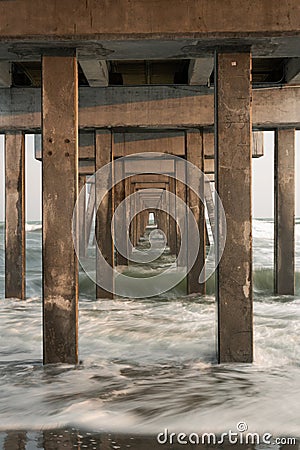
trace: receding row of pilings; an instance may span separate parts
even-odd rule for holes
[[[85,179],[79,178],[78,163],[78,90],[76,53],[68,51],[57,56],[44,56],[42,63],[42,132],[43,248],[43,323],[44,363],[78,363],[78,263],[73,244],[72,233],[72,216],[78,193],[78,181],[82,187]],[[216,188],[226,211],[227,229],[227,240],[223,255],[216,273],[216,295],[218,306],[218,362],[251,362],[253,358],[252,263],[251,140],[252,129],[251,102],[251,56],[249,52],[237,53],[217,53],[215,67],[215,176]],[[294,159],[295,129],[276,129],[275,174],[275,292],[281,294],[294,294]],[[7,132],[6,137],[6,248],[5,297],[25,298],[24,157],[24,134],[20,132]],[[106,260],[112,265],[114,260],[110,226],[113,204],[109,193],[97,212],[96,235],[98,244]],[[99,169],[114,159],[112,130],[95,130],[95,170]],[[203,171],[203,130],[193,130],[184,133],[186,158]],[[186,190],[188,205],[197,212],[200,231],[204,243],[204,220],[203,205]],[[120,202],[133,187],[126,180],[115,194],[115,202]],[[199,291],[197,280],[198,269],[189,274],[190,292]],[[204,253],[203,247],[196,262],[200,268],[203,263]],[[184,190],[178,182],[172,189],[179,195]],[[97,287],[97,297],[107,297],[107,292],[102,292],[102,287]],[[215,225],[217,237],[220,232],[217,216]],[[104,179],[101,183],[109,183]]]

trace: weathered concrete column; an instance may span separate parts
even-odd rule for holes
[[[137,209],[137,196],[133,196],[135,197],[131,197],[130,204],[130,212],[132,219],[130,226],[130,239],[133,246],[134,247],[138,246],[137,245],[137,228],[138,226],[137,221],[137,217],[136,213]],[[129,195],[135,194],[136,192],[135,187],[135,183],[131,182],[130,181],[129,188]]]
[[[145,234],[147,226],[148,226],[149,214],[149,210],[144,210],[142,213],[142,230],[143,228],[142,235],[144,235]]]
[[[186,184],[178,179],[179,177],[186,182],[186,173],[185,164],[186,164],[184,160],[180,161],[176,160],[175,164],[176,178],[175,188],[176,200],[176,215],[177,247],[177,257],[179,254],[181,246],[186,244],[182,238],[186,228],[186,213],[183,217],[180,213],[179,201],[177,198],[181,200],[186,205],[187,193]],[[186,266],[187,262],[187,252],[183,252],[185,253],[181,253],[181,257],[177,259],[177,264],[180,268]]]
[[[139,243],[140,239],[143,234],[143,219],[142,215],[143,215],[142,211],[138,213],[136,217],[136,245]],[[137,196],[137,208],[140,209],[142,202],[140,195],[139,193]],[[135,189],[136,194],[138,190],[139,189]]]
[[[138,234],[139,220],[139,216],[138,214],[134,216],[133,221],[133,243],[134,247],[136,247],[138,243]],[[138,209],[138,202],[139,204],[138,196],[135,196],[134,201],[134,207],[135,215]],[[133,189],[133,193],[136,193],[135,189]]]
[[[206,249],[205,248],[205,225],[204,206],[199,195],[204,196],[204,178],[192,173],[188,169],[188,175],[187,184],[188,186],[191,178],[196,176],[198,179],[193,181],[197,184],[199,194],[197,194],[191,189],[187,187],[187,204],[193,214],[199,230],[200,243],[197,258],[193,266],[187,276],[187,294],[196,293],[205,294],[205,283],[199,283],[199,276],[204,266],[205,262]],[[187,161],[191,163],[203,172],[204,166],[203,135],[199,130],[187,132],[186,149],[186,155]],[[188,235],[188,245],[187,243],[188,253],[187,258],[189,258],[189,250],[194,244],[190,240]]]
[[[114,212],[120,204],[125,200],[125,190],[124,167],[124,163],[119,163],[121,162],[116,161],[114,166],[115,176],[123,179],[114,186],[113,200],[114,202]],[[125,235],[125,229],[124,231],[126,216],[126,212],[124,207],[124,216],[120,220],[115,222],[115,228],[114,233],[121,233],[121,236]],[[126,257],[122,255],[116,250],[116,265],[128,265],[128,261]]]
[[[105,176],[96,176],[96,198],[102,190],[106,193],[96,212],[96,238],[99,249],[105,260],[112,269],[114,265],[114,258],[113,237],[111,231],[113,208],[112,188],[110,190],[108,186],[112,186],[112,163],[111,165],[111,170],[106,173]],[[97,171],[107,164],[112,162],[112,134],[110,130],[100,130],[96,132],[96,171]],[[97,283],[103,278],[109,285],[112,291],[114,286],[114,281],[110,271],[97,261],[96,264],[96,269]],[[106,290],[100,285],[97,284],[96,291],[96,298],[107,298],[112,299],[114,296],[112,292]]]
[[[205,180],[204,193],[205,191],[205,199],[208,215],[208,217],[211,229],[213,236],[215,233],[215,206],[212,193],[211,184],[210,182]]]
[[[177,227],[175,218],[171,216],[169,216],[169,243],[170,251],[173,255],[177,254]],[[169,187],[168,191],[175,195],[176,195],[175,188],[175,179],[171,177],[169,179]],[[176,203],[176,198],[175,200],[175,205]]]
[[[205,222],[205,244],[206,246],[210,246],[210,242],[209,237],[208,229],[206,221]]]
[[[144,236],[145,234],[146,228],[148,221],[148,217],[149,213],[147,209],[145,209],[139,214],[141,215],[140,224],[140,230],[139,235],[140,233],[140,238]],[[142,205],[143,207],[145,206],[143,205]]]
[[[42,61],[43,81],[42,88],[43,158],[43,178],[42,182],[43,188],[43,295],[44,317],[44,363],[65,363],[76,364],[78,360],[78,264],[72,237],[72,222],[73,210],[77,199],[78,187],[78,95],[77,60],[75,51],[70,50],[65,55],[53,56],[44,56]]]
[[[131,177],[127,177],[125,181],[125,192],[126,198],[130,196],[131,196],[131,198],[127,200],[128,204],[128,209],[126,206],[126,218],[129,223],[129,216],[131,219],[131,221],[129,225],[129,239],[131,243],[131,244],[134,248],[136,245],[136,216],[134,215],[136,210],[136,200],[137,199],[130,195],[134,194],[135,190],[135,183],[132,182],[132,178]],[[130,260],[131,254],[128,248],[128,254]]]
[[[7,133],[5,144],[5,242],[5,298],[12,298],[25,299],[25,286],[26,282],[25,277],[25,136],[21,133]]]
[[[275,270],[275,293],[283,295],[294,295],[295,289],[295,232],[294,228],[295,224],[295,129],[278,129],[275,133],[275,162],[274,173],[275,177],[274,188],[275,199],[274,204],[275,208],[274,221],[275,229],[274,238],[274,248],[275,252],[274,256]]]
[[[86,248],[88,248],[90,240],[90,236],[94,217],[95,209],[95,198],[96,200],[95,193],[95,182],[91,184],[90,185],[90,190],[88,198],[87,208],[86,215],[85,236],[85,237],[86,243],[85,241]]]
[[[166,225],[166,231],[167,245],[170,246],[170,217],[168,213],[169,212],[164,212]],[[167,196],[167,193],[166,194]]]
[[[218,305],[218,354],[219,362],[252,362],[253,356],[252,270],[252,223],[251,186],[252,182],[251,173],[251,134],[252,130],[251,109],[251,55],[249,51],[244,53],[225,53],[216,55],[215,66],[215,139],[216,150],[215,161],[216,188],[224,207],[227,223],[227,235],[225,249],[216,272],[216,293]],[[216,224],[218,238],[222,232],[220,224],[217,219]]]
[[[140,212],[139,226],[138,239],[139,237],[139,241],[143,235],[144,237],[146,226],[148,211],[146,210],[144,210]]]
[[[128,225],[128,236],[131,243],[132,243],[132,224],[133,223],[129,224],[129,219],[131,212],[132,205],[131,204],[132,202],[127,198],[131,193],[131,181],[130,177],[126,177],[128,178],[125,178],[125,197],[126,201],[127,201],[125,210],[126,222]],[[129,264],[131,254],[128,246],[127,250],[127,252],[128,258],[127,259]]]
[[[138,244],[142,235],[142,220],[141,213],[138,213],[136,219],[136,244]]]
[[[79,178],[78,191],[79,195],[82,190],[83,190],[83,192],[80,196],[78,212],[79,236],[78,235],[79,241],[79,256],[81,257],[85,257],[86,255],[86,247],[85,243],[86,237],[86,187],[85,182],[86,184],[86,178],[84,175],[80,175]]]
[[[167,220],[168,216],[166,212],[162,210],[158,210],[157,214],[158,222],[158,228],[164,233],[168,244],[168,222]]]
[[[135,245],[138,245],[140,239],[142,235],[142,212],[141,212],[137,214],[135,218],[135,227],[136,225],[135,234]],[[140,194],[138,194],[136,198],[136,210],[139,210],[141,205],[141,201]],[[135,192],[138,192],[138,190],[135,190]]]

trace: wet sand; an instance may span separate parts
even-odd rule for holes
[[[269,446],[264,446],[246,445],[225,443],[221,445],[213,445],[209,444],[201,445],[193,444],[182,445],[175,443],[171,445],[170,443],[162,445],[157,442],[156,436],[133,436],[122,434],[99,433],[85,432],[74,429],[59,429],[57,430],[31,431],[14,431],[0,432],[0,448],[4,450],[34,450],[38,449],[51,450],[56,450],[75,449],[80,450],[84,449],[97,450],[123,450],[127,449],[136,450],[153,450],[164,449],[168,450],[191,449],[216,450],[220,449],[227,450],[231,449],[256,450],[259,448],[267,449],[300,450],[299,439],[295,445],[287,444],[279,446],[273,444]]]

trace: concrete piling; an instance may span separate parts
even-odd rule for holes
[[[25,299],[25,135],[21,132],[15,132],[13,133],[7,133],[5,137],[5,234],[5,298],[12,298]]]
[[[252,194],[251,173],[251,132],[252,128],[251,113],[251,52],[234,53],[216,53],[215,65],[215,165],[216,187],[226,213],[227,231],[225,248],[216,273],[216,295],[218,306],[218,358],[220,363],[233,362],[253,362],[253,330],[252,289],[252,223],[251,198]],[[217,240],[221,237],[221,226],[217,219]]]
[[[177,253],[177,245],[178,247],[177,238],[177,227],[175,218],[170,214],[169,217],[169,245],[171,254],[176,255]],[[175,190],[175,179],[172,177],[170,177],[169,180],[167,192],[167,195],[171,194],[176,195]],[[176,217],[176,199],[174,200],[175,204],[174,212]],[[172,204],[171,203],[171,199],[169,198],[167,202],[168,205]]]
[[[122,180],[114,186],[113,191],[114,213],[117,208],[125,199],[125,189],[124,168],[124,164],[117,161],[114,165],[114,174],[116,178],[120,178]],[[125,226],[126,212],[124,207],[123,214],[119,221],[115,219],[115,233],[121,233],[121,236],[125,236]],[[128,265],[128,259],[123,255],[116,250],[116,265]]]
[[[79,218],[78,216],[79,233],[78,237],[79,241],[79,257],[86,257],[86,177],[83,175],[79,175],[78,191],[80,193],[78,209]]]
[[[275,132],[275,155],[274,174],[275,178],[274,185],[274,204],[275,208],[274,217],[274,235],[275,289],[275,293],[281,295],[294,295],[295,291],[295,233],[294,229],[295,219],[295,129],[277,129]]]
[[[187,200],[186,175],[185,162],[176,160],[175,165],[175,172],[176,180],[175,184],[176,204],[176,215],[177,247],[177,255],[178,257],[177,264],[180,268],[186,266],[187,262],[187,252],[183,251],[180,255],[180,249],[186,245],[186,240],[182,239],[183,234],[186,232],[187,226],[187,219],[186,214],[182,215],[179,200],[182,204],[186,204]],[[179,180],[185,180],[183,181]]]
[[[54,56],[43,56],[42,66],[43,74],[42,97],[43,133],[43,165],[42,178],[43,200],[43,321],[44,363],[65,363],[76,364],[78,360],[78,264],[72,237],[72,218],[78,192],[78,96],[77,63],[75,52],[71,51],[64,55]]]
[[[110,267],[114,267],[113,237],[111,230],[113,207],[112,186],[113,168],[111,163],[110,168],[105,174],[96,174],[95,178],[96,188],[96,206],[99,202],[97,196],[105,192],[104,196],[96,211],[96,241],[103,258]],[[108,130],[100,130],[96,132],[96,172],[112,162],[112,133]],[[96,291],[96,298],[113,298],[113,292],[114,280],[109,270],[100,264],[97,252],[96,265],[97,282]],[[109,290],[103,289],[101,281],[105,279],[110,288]]]
[[[90,242],[92,226],[95,212],[96,189],[95,184],[95,180],[91,180],[94,182],[90,183],[89,184],[89,194],[87,204],[86,216],[85,231],[85,244],[87,250]]]
[[[200,197],[204,198],[204,177],[199,177],[199,173],[195,172],[188,167],[187,172],[187,186],[197,186],[198,193],[194,192],[191,188],[187,187],[187,206],[191,209],[198,227],[199,235],[199,245],[197,258],[190,270],[187,276],[187,293],[189,294],[196,293],[205,294],[205,283],[199,283],[199,276],[205,264],[205,226],[204,205]],[[186,152],[187,161],[195,166],[203,173],[204,169],[203,135],[199,130],[187,131]],[[190,253],[189,249],[194,245],[188,232],[187,250],[188,248],[187,257],[188,265],[190,265],[189,261]],[[188,224],[189,228],[192,225]]]

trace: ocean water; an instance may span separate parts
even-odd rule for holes
[[[220,433],[236,429],[238,422],[247,423],[248,431],[300,438],[300,219],[296,224],[296,293],[294,297],[273,295],[273,221],[260,219],[253,222],[254,250],[254,268],[255,362],[251,365],[216,365],[216,307],[213,294],[213,281],[208,281],[208,294],[204,297],[184,295],[183,285],[173,295],[163,295],[149,299],[136,299],[94,300],[94,285],[80,272],[79,335],[80,364],[76,367],[66,365],[42,366],[41,299],[41,225],[36,223],[27,224],[27,300],[4,299],[4,256],[3,225],[0,226],[0,331],[1,338],[0,355],[0,448],[6,448],[4,442],[8,435],[2,432],[10,430],[31,430],[32,436],[40,430],[76,429],[89,433],[125,433],[135,435],[153,435],[167,429],[171,432],[211,432]],[[28,434],[27,448],[38,448],[37,439]],[[108,446],[90,448],[122,448],[111,441]],[[172,258],[165,254],[163,264],[172,263]]]

